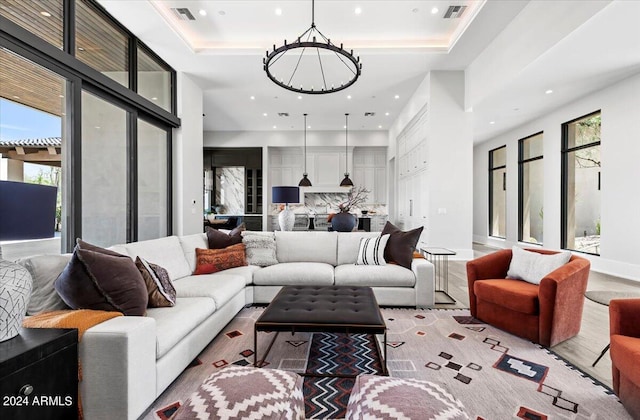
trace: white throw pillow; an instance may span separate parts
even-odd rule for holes
[[[241,233],[242,237],[242,242],[245,246],[247,262],[248,265],[254,265],[264,267],[276,264],[279,264],[276,255],[276,245],[275,236],[273,232],[244,231]]]
[[[507,273],[507,277],[513,279],[519,279],[534,284],[540,284],[541,280],[548,274],[565,264],[570,260],[572,254],[568,251],[564,251],[556,254],[542,254],[535,252],[527,251],[516,246],[512,247],[512,259]]]
[[[360,241],[359,250],[356,262],[356,265],[386,265],[386,262],[384,258],[384,251],[390,236],[389,233],[381,236],[369,238],[362,238]]]

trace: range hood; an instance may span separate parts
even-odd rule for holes
[[[347,194],[351,189],[347,187],[341,187],[337,185],[335,186],[320,186],[304,187],[300,187],[300,191],[304,194],[316,193],[333,193],[331,194],[340,193]]]

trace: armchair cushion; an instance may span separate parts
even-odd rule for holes
[[[513,279],[519,279],[534,284],[540,284],[541,280],[548,274],[567,263],[571,257],[571,253],[566,251],[555,254],[542,254],[525,250],[513,245],[512,252],[512,257],[506,277]]]
[[[500,279],[494,280],[483,280],[474,282],[474,292],[478,299],[505,307],[511,310],[526,314],[537,315],[539,312],[538,286],[521,280]]]
[[[640,386],[640,370],[638,367],[638,363],[640,360],[640,338],[617,335],[612,335],[610,338],[610,348],[612,363],[619,371],[623,372],[626,377],[632,382]]]

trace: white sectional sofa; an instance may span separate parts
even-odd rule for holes
[[[84,376],[80,386],[85,419],[134,419],[140,416],[171,383],[244,306],[254,303],[269,303],[283,285],[352,285],[371,286],[380,305],[393,306],[431,307],[434,303],[434,265],[423,259],[413,259],[411,270],[396,265],[374,266],[355,265],[360,239],[377,233],[295,232],[276,232],[276,255],[279,263],[267,267],[247,266],[234,268],[213,274],[194,276],[196,248],[207,248],[207,238],[204,233],[180,237],[174,236],[153,240],[114,246],[109,248],[133,258],[139,256],[166,269],[178,294],[175,307],[149,308],[145,317],[118,317],[88,329],[78,347]],[[42,267],[37,262],[38,257],[32,257],[31,267]]]

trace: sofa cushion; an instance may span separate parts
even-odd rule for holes
[[[155,319],[156,323],[156,359],[161,358],[179,342],[211,315],[216,309],[216,305],[213,299],[206,297],[181,297],[176,300],[176,305],[172,307],[158,308],[149,308],[147,312],[148,317]]]
[[[196,248],[207,248],[208,246],[207,237],[205,233],[200,233],[198,234],[188,235],[179,237],[180,244],[190,269],[190,273],[195,272],[196,264]]]
[[[291,285],[334,285],[334,266],[323,263],[316,263],[309,262],[307,263],[282,263],[264,268],[254,273],[254,278],[253,280],[255,285],[274,285],[278,286]]]
[[[214,300],[216,304],[216,308],[220,308],[230,300],[245,287],[245,280],[243,277],[229,274],[225,275],[220,273],[215,275],[196,275],[183,278],[175,282],[175,287],[179,301],[181,298],[202,297],[208,297]]]
[[[419,240],[423,230],[424,226],[408,231],[403,231],[388,221],[387,221],[383,229],[382,234],[389,234],[391,235],[385,249],[385,260],[388,262],[394,262],[410,270],[413,257],[413,253]]]
[[[384,252],[390,235],[386,234],[373,238],[361,238],[356,265],[386,265],[386,262],[384,258]]]
[[[389,287],[414,287],[416,280],[415,275],[412,271],[398,265],[387,264],[383,266],[369,265],[365,265],[343,264],[335,267],[335,285],[354,286]]]
[[[125,246],[130,257],[134,260],[138,256],[152,263],[158,264],[165,268],[169,274],[171,280],[174,281],[179,278],[191,275],[191,270],[183,251],[180,241],[177,236],[171,236],[162,238],[126,244]]]
[[[249,285],[253,284],[253,276],[255,272],[262,269],[262,267],[253,265],[246,265],[248,266],[237,267],[228,269],[218,273],[214,273],[213,275],[235,275],[243,277],[245,281],[245,285]]]
[[[33,280],[31,296],[27,308],[27,315],[34,315],[41,312],[60,310],[68,308],[54,288],[54,282],[68,263],[71,258],[72,254],[65,254],[61,255],[43,255],[35,256],[18,260],[15,262],[26,268],[29,272]]]
[[[71,259],[54,283],[55,289],[66,304],[73,309],[90,309],[121,312],[126,315],[140,316],[145,314],[148,301],[147,290],[143,279],[135,264],[129,257],[78,240]]]
[[[245,253],[245,244],[239,243],[223,249],[206,249],[196,248],[196,269],[193,274],[198,275],[205,274],[209,274],[222,271],[228,269],[247,265]]]
[[[543,254],[536,252],[528,251],[513,245],[512,250],[512,257],[507,274],[508,278],[515,279],[519,279],[534,284],[540,284],[541,280],[548,274],[568,263],[572,255],[570,251],[565,251],[554,254]]]
[[[246,253],[247,263],[250,265],[255,265],[265,267],[279,263],[276,257],[276,247],[275,236],[273,232],[263,232],[243,231],[241,234],[243,239],[242,241],[246,248]]]
[[[313,262],[329,264],[334,266],[337,265],[337,233],[333,232],[289,232],[275,231],[277,258],[279,262],[291,263],[296,262]]]
[[[514,311],[532,315],[538,315],[539,311],[538,286],[530,283],[519,280],[503,279],[497,279],[493,280],[478,280],[474,282],[474,293],[478,299],[505,307]]]
[[[176,291],[165,269],[155,264],[148,262],[137,256],[135,263],[143,278],[148,294],[148,307],[161,307],[174,306],[176,299]]]
[[[337,235],[337,265],[348,264],[355,264],[357,259],[360,243],[360,239],[365,238],[371,238],[380,236],[380,232],[339,232]]]

